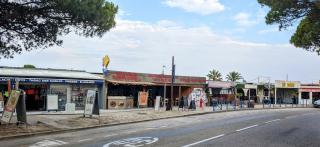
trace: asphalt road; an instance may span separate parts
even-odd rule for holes
[[[98,128],[73,132],[40,136],[34,136],[23,138],[0,141],[0,146],[6,147],[27,146],[34,147],[47,146],[45,147],[54,146],[89,147],[100,147],[125,146],[129,147],[136,146],[145,146],[182,147],[197,146],[242,147],[254,146],[252,147],[262,146],[287,147],[297,146],[305,147],[320,146],[320,109],[304,108],[297,108],[293,109],[243,111],[211,114],[178,118],[161,120],[132,124]]]

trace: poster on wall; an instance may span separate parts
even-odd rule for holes
[[[147,106],[148,92],[139,92],[139,106],[143,106],[143,107]]]
[[[47,111],[57,111],[58,109],[58,95],[47,95]]]
[[[3,114],[1,120],[2,121],[6,123],[9,123],[12,117],[13,113],[15,109],[20,96],[21,91],[17,90],[12,90],[10,94],[10,96],[5,106]]]
[[[85,108],[84,115],[92,115],[93,113],[93,109],[96,96],[96,91],[94,90],[88,90],[87,93],[87,95],[85,103]]]
[[[1,92],[0,95],[0,112],[2,112],[4,108],[4,98]]]

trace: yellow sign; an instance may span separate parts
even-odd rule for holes
[[[110,57],[109,59],[108,55],[105,55],[103,58],[103,65],[106,69],[108,66],[110,61]]]

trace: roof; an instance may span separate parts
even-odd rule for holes
[[[98,76],[84,71],[76,70],[55,69],[51,69],[31,68],[22,68],[4,67],[0,67],[0,76],[5,77],[21,77],[48,78],[58,78],[77,79],[97,80],[103,80],[104,78]]]
[[[211,88],[230,88],[234,86],[235,85],[234,82],[226,81],[208,81],[208,87]]]
[[[108,75],[105,77],[106,81],[113,83],[125,84],[142,85],[161,85],[167,83],[171,83],[171,75],[154,74],[142,73],[127,72],[119,71],[110,71],[112,70],[108,71]],[[175,80],[175,84],[186,85],[205,85],[206,83],[206,79],[205,77],[201,77],[181,76],[176,76]]]

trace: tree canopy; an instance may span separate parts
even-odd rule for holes
[[[295,33],[291,37],[290,41],[294,46],[302,48],[308,51],[317,52],[319,56],[320,54],[320,2],[319,0],[257,0],[263,6],[268,6],[270,9],[266,17],[266,24],[279,24],[279,31],[288,28],[286,27],[293,26],[294,22],[300,21],[297,28]]]
[[[209,74],[207,76],[209,80],[217,81],[221,81],[222,79],[222,75],[221,74],[218,70],[212,69],[214,70],[209,71]]]
[[[102,37],[103,34],[108,31],[116,25],[115,16],[118,10],[118,7],[112,3],[104,0],[0,0],[0,57],[8,58],[12,58],[14,54],[40,48],[45,48],[56,45],[61,45],[63,41],[57,37],[68,34],[73,31],[78,35],[89,37],[97,36]]]
[[[239,72],[237,72],[233,71],[229,73],[226,77],[227,80],[230,81],[235,82],[243,78]]]

